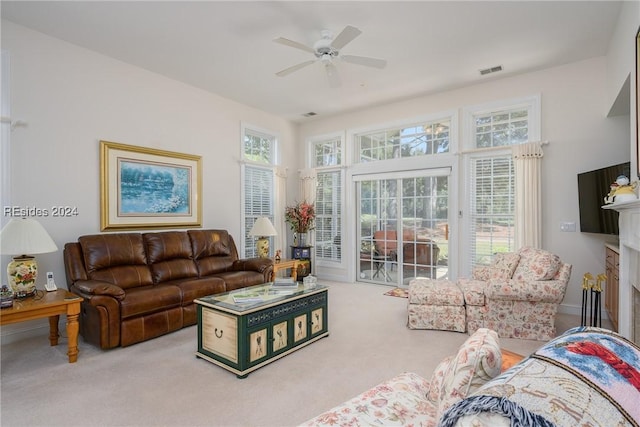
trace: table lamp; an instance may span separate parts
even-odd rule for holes
[[[249,236],[259,236],[256,245],[257,253],[259,257],[265,258],[269,256],[269,241],[268,236],[273,236],[278,235],[273,225],[268,217],[260,217],[254,224],[252,228],[249,233]]]
[[[13,292],[15,298],[24,298],[34,295],[36,291],[37,269],[37,264],[32,254],[50,253],[59,249],[41,224],[33,218],[13,218],[0,232],[0,255],[10,255],[23,254],[14,257],[7,267],[7,273],[9,286]]]

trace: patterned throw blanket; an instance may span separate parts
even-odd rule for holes
[[[518,365],[485,385],[471,396],[452,406],[442,418],[439,425],[443,427],[453,426],[460,417],[483,412],[501,415],[510,419],[512,426],[568,426],[587,425],[640,426],[640,348],[616,333],[604,329],[589,327],[578,327],[570,330],[545,345]]]

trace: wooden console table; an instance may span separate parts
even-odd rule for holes
[[[78,320],[82,298],[63,289],[59,289],[52,292],[38,290],[35,296],[14,300],[12,307],[0,309],[0,325],[16,323],[48,317],[50,328],[49,338],[51,347],[57,345],[59,335],[58,324],[61,313],[67,315],[66,329],[68,338],[68,355],[69,363],[77,362],[78,352],[78,339],[79,325]]]
[[[291,269],[291,277],[295,281],[297,281],[297,272],[300,261],[299,259],[282,259],[282,260],[274,262],[273,271],[271,281],[275,281],[276,274],[279,270],[286,269]]]

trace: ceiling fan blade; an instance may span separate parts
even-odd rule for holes
[[[386,66],[387,61],[385,60],[374,58],[358,56],[350,55],[341,55],[340,58],[345,61],[350,63],[382,69]]]
[[[346,26],[338,36],[337,35],[331,44],[331,46],[338,50],[342,48],[362,33],[358,28],[351,26]]]
[[[303,50],[315,54],[315,50],[311,47],[305,45],[301,43],[288,39],[281,37],[280,37],[273,40],[274,42],[288,46]]]
[[[276,73],[277,76],[282,77],[283,77],[298,70],[311,64],[315,62],[317,60],[309,60],[293,66],[280,71]]]
[[[330,87],[335,88],[340,87],[341,83],[337,70],[333,63],[330,62],[325,64],[325,69],[329,83]]]

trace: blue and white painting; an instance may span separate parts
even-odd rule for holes
[[[182,215],[191,213],[190,189],[191,177],[191,168],[179,166],[119,159],[119,215],[124,216]]]

